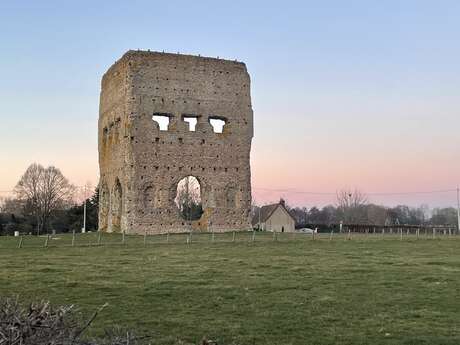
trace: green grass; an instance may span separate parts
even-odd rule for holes
[[[49,248],[42,248],[45,238],[25,237],[23,249],[17,249],[18,238],[0,238],[0,296],[19,296],[25,300],[47,299],[56,304],[77,304],[87,315],[108,301],[109,305],[96,319],[93,330],[95,334],[115,324],[153,333],[156,344],[173,344],[178,339],[195,344],[205,336],[226,344],[460,344],[460,238],[443,236],[436,239],[392,236],[354,236],[351,241],[336,235],[331,242],[328,235],[319,236],[314,242],[310,236],[282,234],[275,243],[270,234],[256,234],[256,243],[250,243],[251,233],[237,234],[236,242],[232,243],[232,234],[218,234],[212,244],[210,234],[193,235],[193,244],[186,245],[186,235],[171,235],[167,244],[166,235],[149,237],[145,248],[142,236],[126,236],[126,245],[121,245],[121,235],[103,235],[103,242],[112,245],[96,246],[97,234],[78,235],[76,242],[79,246],[71,247],[71,236],[61,236],[49,242]]]

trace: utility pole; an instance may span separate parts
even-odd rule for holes
[[[86,233],[86,205],[87,201],[86,196],[86,184],[84,187],[84,197],[83,214],[83,225],[82,232],[85,233]]]
[[[259,205],[258,214],[258,230],[260,231],[261,213],[259,212],[261,212],[261,208]]]
[[[460,189],[458,185],[457,188],[457,227],[458,225],[457,231],[460,232]]]

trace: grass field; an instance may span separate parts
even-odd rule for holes
[[[110,305],[103,310],[94,323],[93,332],[99,333],[103,328],[117,324],[153,334],[155,344],[174,344],[179,339],[187,343],[197,343],[204,336],[227,344],[460,344],[460,238],[444,236],[436,239],[392,236],[355,236],[350,241],[336,235],[331,242],[326,234],[313,241],[311,236],[295,236],[284,234],[273,242],[271,234],[258,234],[254,243],[250,242],[251,234],[238,234],[233,244],[231,234],[217,235],[213,243],[209,234],[195,235],[192,244],[186,245],[186,235],[171,236],[167,244],[165,235],[148,238],[144,248],[142,236],[127,236],[123,246],[119,235],[103,236],[103,242],[112,246],[77,246],[97,243],[97,234],[79,235],[76,247],[70,247],[71,235],[48,241],[49,248],[39,248],[44,244],[45,238],[25,238],[22,249],[17,249],[18,238],[0,238],[0,296],[19,296],[25,300],[47,299],[56,304],[77,304],[88,315],[106,302]]]

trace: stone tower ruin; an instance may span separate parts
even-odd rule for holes
[[[250,151],[253,134],[253,114],[250,95],[250,79],[244,63],[213,58],[145,51],[129,51],[103,75],[98,129],[99,137],[100,192],[99,229],[107,232],[146,233],[183,232],[193,230],[210,231],[246,230],[250,228],[251,189],[250,172]],[[203,212],[200,219],[192,221],[184,219],[175,203],[178,181],[187,176],[195,176],[200,185],[202,208]],[[220,133],[213,128],[212,121],[219,121],[224,126]],[[167,127],[161,129],[156,117],[165,120]],[[192,122],[197,124],[192,129]]]

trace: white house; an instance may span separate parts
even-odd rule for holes
[[[279,203],[268,205],[263,206],[255,213],[253,217],[252,222],[253,227],[261,230],[279,232],[295,232],[295,219],[289,212],[286,208],[285,203],[282,198]]]

